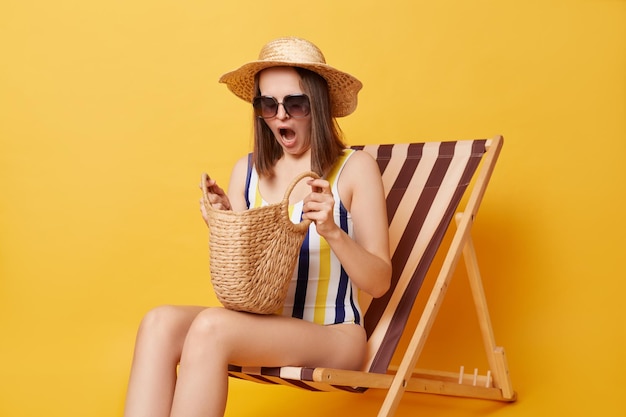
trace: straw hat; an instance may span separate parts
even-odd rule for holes
[[[354,77],[327,65],[322,52],[312,43],[303,39],[292,37],[284,37],[269,42],[261,50],[258,60],[250,62],[233,71],[226,73],[220,78],[219,82],[227,84],[228,88],[236,95],[246,101],[251,102],[254,96],[254,82],[255,74],[266,68],[278,66],[288,66],[304,68],[315,72],[324,78],[328,83],[333,117],[340,117],[350,115],[357,107],[357,95],[363,84]]]

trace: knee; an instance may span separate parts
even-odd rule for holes
[[[163,305],[152,309],[147,312],[140,323],[138,334],[138,338],[148,338],[152,340],[156,338],[167,338],[178,331],[181,322],[181,318],[175,306]]]
[[[189,329],[187,336],[186,347],[195,347],[201,350],[207,348],[215,352],[216,350],[227,351],[231,337],[236,330],[237,326],[235,322],[233,313],[222,308],[210,308],[203,311],[195,317]]]

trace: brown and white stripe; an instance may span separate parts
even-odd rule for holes
[[[482,139],[451,142],[437,142],[354,146],[376,157],[381,172],[386,194],[393,271],[391,288],[386,295],[372,301],[364,317],[364,324],[367,332],[369,357],[364,370],[370,373],[385,374],[411,312],[412,307],[425,277],[461,200],[490,142]],[[315,369],[295,367],[269,368],[245,368],[230,366],[228,371],[231,376],[260,382],[285,384],[307,389],[328,391],[339,390],[362,392],[366,388],[358,387],[332,386],[316,379]]]

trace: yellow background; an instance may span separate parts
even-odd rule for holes
[[[429,1],[317,0],[312,2],[176,0],[3,0],[0,13],[0,416],[121,416],[137,323],[148,308],[165,303],[215,304],[207,274],[206,229],[198,213],[198,177],[205,169],[226,186],[232,162],[251,148],[250,108],[216,81],[221,74],[255,57],[264,42],[282,35],[298,35],[316,42],[330,63],[359,77],[364,84],[357,113],[340,122],[350,144],[475,138],[504,134],[505,146],[476,225],[475,238],[497,341],[506,348],[518,402],[513,404],[406,394],[397,415],[462,416],[622,415],[626,389],[625,234],[623,210],[626,185],[626,2],[617,0],[521,1]],[[346,415],[375,416],[383,393],[371,391],[363,395],[317,393],[233,381],[227,415],[237,417]],[[487,371],[463,273],[454,280],[419,366]]]

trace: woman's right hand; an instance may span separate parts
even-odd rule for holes
[[[217,183],[214,179],[212,179],[207,175],[203,175],[203,179],[201,181],[200,187],[203,191],[203,196],[200,200],[200,208],[204,221],[208,223],[208,216],[204,202],[205,196],[205,190],[206,192],[206,197],[212,208],[218,210],[230,210],[232,209],[229,198],[221,187]]]

